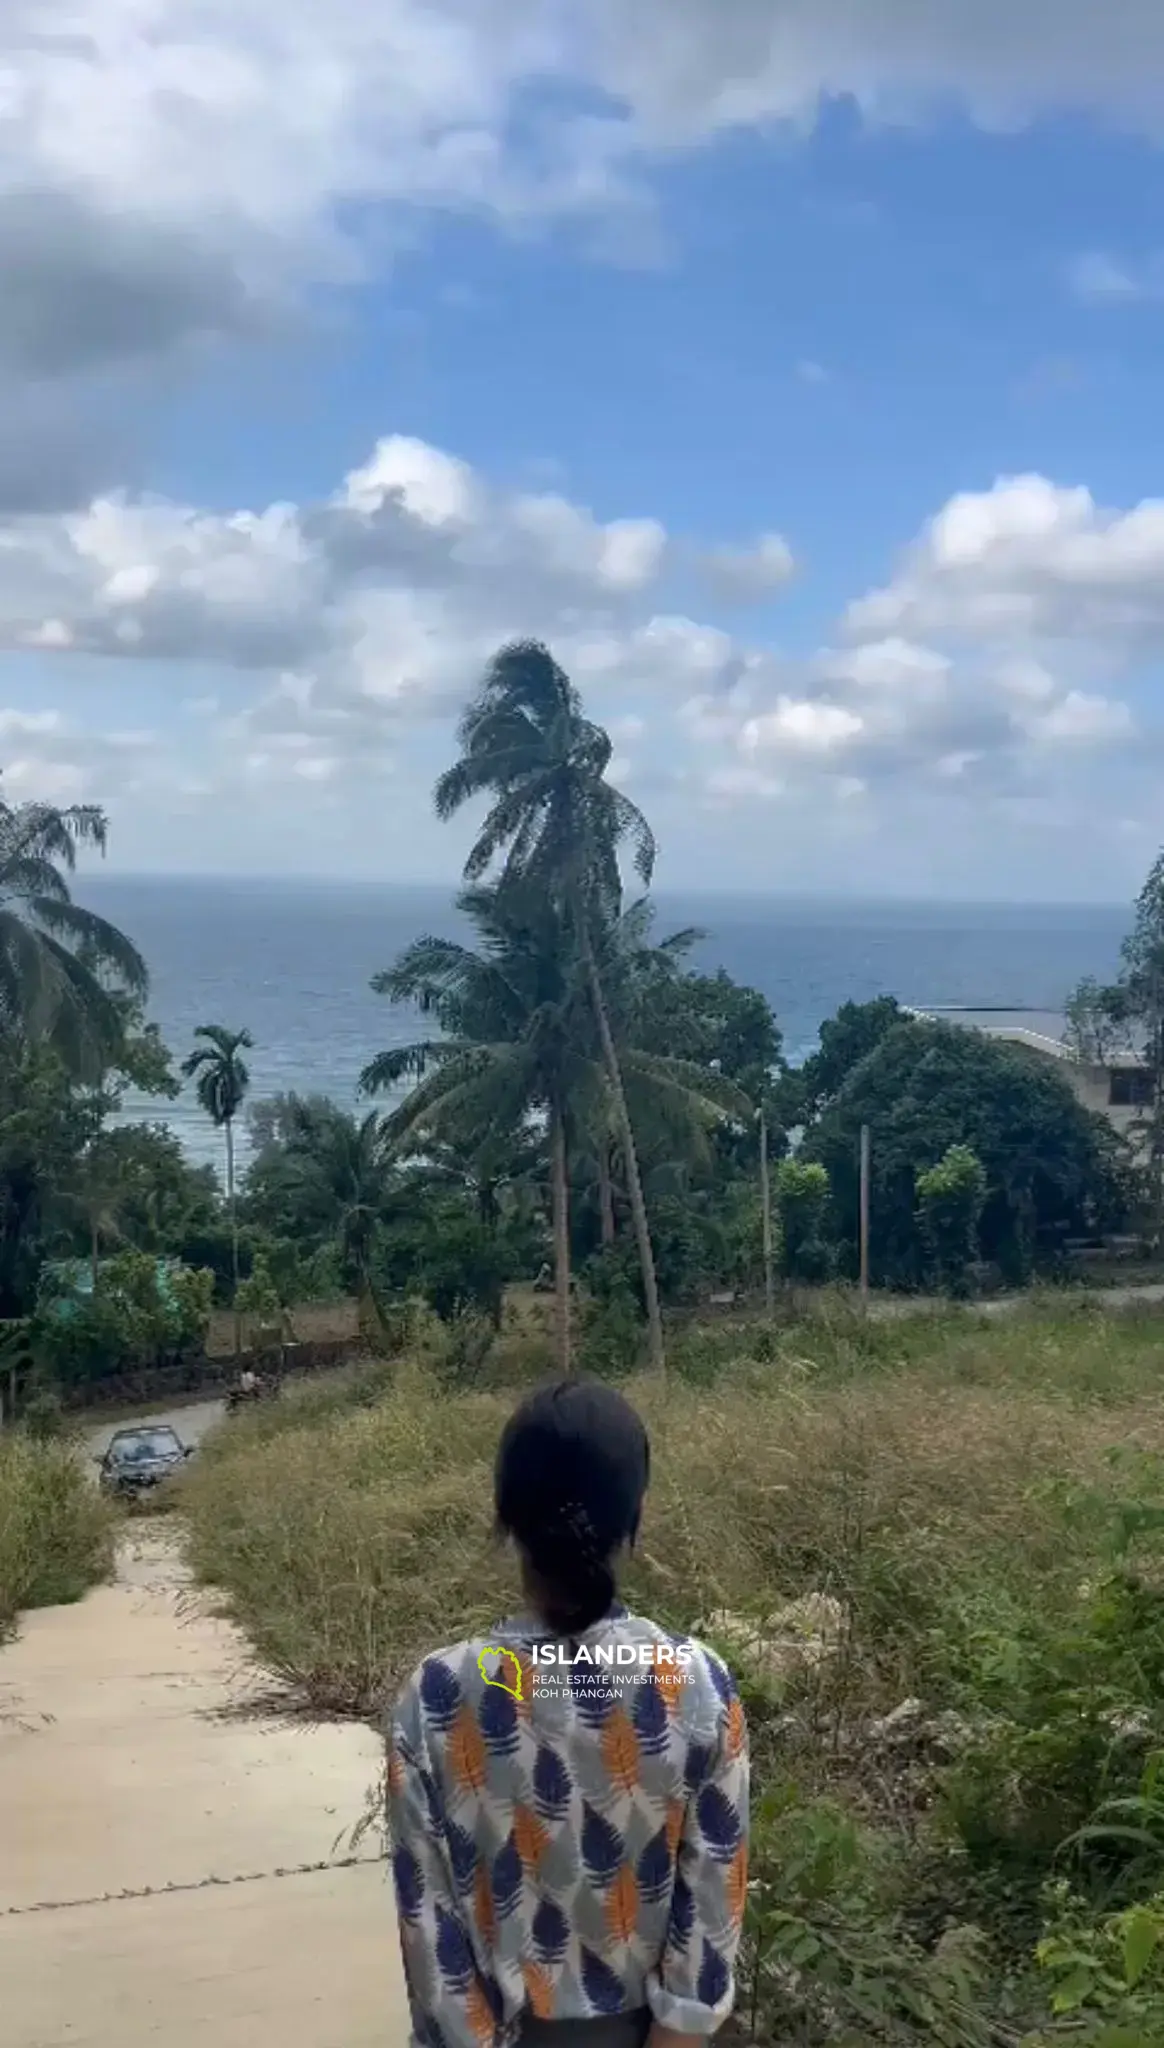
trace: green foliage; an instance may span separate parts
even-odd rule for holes
[[[979,1227],[988,1192],[985,1170],[976,1154],[966,1145],[953,1145],[936,1165],[916,1176],[918,1226],[929,1261],[931,1275],[939,1287],[955,1296],[968,1293],[969,1271],[979,1254]]]
[[[835,1100],[851,1075],[906,1017],[895,997],[884,996],[863,1003],[845,1002],[833,1017],[824,1021],[820,1027],[818,1048],[792,1077],[798,1094],[796,1122],[814,1120]]]
[[[76,1600],[111,1572],[113,1557],[113,1519],[85,1470],[75,1444],[63,1438],[39,1440],[23,1428],[0,1433],[0,1642],[6,1636],[22,1609]]]
[[[1164,2040],[1164,1893],[1155,1893],[1121,1911],[1095,1918],[1086,1901],[1075,1896],[1064,1879],[1047,1890],[1048,1927],[1037,1947],[1037,1961],[1047,1983],[1051,2011],[1061,2028],[1029,2037],[1029,2048],[1045,2048],[1065,2036],[1090,2048],[1150,2048]]]
[[[100,1264],[93,1287],[81,1290],[75,1269],[45,1269],[33,1324],[33,1341],[39,1357],[63,1387],[177,1361],[204,1343],[212,1299],[213,1275],[141,1253],[127,1252]]]
[[[857,1242],[859,1134],[864,1123],[872,1130],[871,1267],[875,1279],[889,1285],[916,1286],[924,1279],[924,1250],[917,1227],[916,1179],[939,1161],[951,1146],[967,1146],[979,1157],[987,1177],[988,1191],[980,1228],[982,1254],[1015,1282],[1027,1278],[1040,1256],[1052,1256],[1061,1238],[1111,1221],[1121,1199],[1116,1138],[1106,1122],[1084,1110],[1056,1068],[1039,1055],[973,1031],[915,1020],[897,1024],[849,1075],[804,1142],[803,1156],[826,1166],[840,1241],[850,1248]]]
[[[882,1843],[835,1800],[807,1796],[801,1784],[776,1780],[754,1802],[742,1994],[754,2034],[762,2026],[762,2038],[852,2048],[940,2044],[945,2048],[989,2048],[994,2036],[980,2000],[982,1965],[972,1941],[926,1953],[904,1925],[898,1877]]]
[[[235,1299],[236,1308],[248,1326],[252,1345],[260,1350],[280,1341],[284,1325],[283,1305],[265,1257],[260,1252],[254,1257],[249,1275],[240,1282]]]
[[[0,1036],[26,1050],[51,1050],[72,1080],[99,1087],[124,1048],[127,1020],[148,990],[146,963],[131,942],[109,922],[73,901],[70,884],[79,847],[105,852],[107,827],[104,811],[92,805],[57,806],[33,801],[13,806],[0,800]]]
[[[788,1278],[807,1284],[819,1284],[829,1277],[832,1261],[831,1251],[826,1235],[830,1197],[829,1176],[820,1164],[793,1159],[782,1162],[776,1177],[776,1188],[780,1233],[781,1268]]]

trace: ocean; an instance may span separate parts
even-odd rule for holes
[[[150,1013],[177,1059],[189,1051],[195,1026],[211,1022],[252,1032],[252,1099],[285,1091],[324,1092],[349,1108],[356,1103],[358,1075],[371,1053],[416,1034],[418,1020],[371,993],[369,980],[421,932],[455,935],[462,926],[448,890],[349,883],[126,877],[95,874],[80,879],[76,895],[122,928],[143,951],[153,975]],[[795,1061],[810,1052],[821,1022],[844,1002],[889,993],[916,1007],[971,1005],[1057,1012],[1083,974],[1112,975],[1131,912],[1110,907],[981,906],[780,897],[678,896],[660,895],[657,934],[695,923],[705,931],[694,962],[761,989],[776,1010],[788,1056]],[[194,1158],[219,1160],[220,1141],[187,1091],[179,1101],[128,1100],[127,1113],[165,1119]]]

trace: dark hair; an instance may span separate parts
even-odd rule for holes
[[[649,1474],[649,1441],[641,1418],[621,1395],[606,1385],[565,1380],[531,1395],[512,1415],[502,1435],[495,1471],[495,1505],[499,1528],[516,1540],[544,1591],[544,1619],[559,1635],[569,1636],[585,1631],[608,1612],[617,1592],[612,1562],[618,1550],[636,1536]]]

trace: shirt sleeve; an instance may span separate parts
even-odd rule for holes
[[[421,1716],[410,1716],[411,1726],[403,1725],[399,1710],[389,1731],[387,1771],[387,1816],[404,1970],[411,2014],[413,2043],[419,2048],[495,2048],[500,2039],[496,1990],[478,1967],[449,1861],[441,1801],[425,1744]]]
[[[704,1774],[688,1796],[680,1838],[667,1939],[659,1966],[647,1979],[647,1994],[653,2017],[663,2026],[693,2037],[714,2036],[731,2012],[735,2001],[735,1964],[740,1941],[747,1894],[749,1771],[746,1723],[741,1705],[732,1688]]]

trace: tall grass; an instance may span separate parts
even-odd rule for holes
[[[809,1590],[833,1590],[852,1607],[875,1695],[888,1697],[934,1673],[936,1638],[952,1627],[951,1611],[1037,1583],[1043,1604],[1069,1591],[1087,1561],[1087,1536],[1064,1527],[1062,1488],[1115,1487],[1106,1454],[1114,1442],[1164,1450],[1156,1328],[1065,1315],[1002,1326],[956,1317],[884,1327],[841,1315],[779,1332],[747,1327],[688,1340],[678,1363],[687,1375],[664,1392],[647,1378],[627,1383],[652,1428],[654,1481],[639,1546],[627,1569],[629,1596],[688,1626],[716,1607],[761,1609]],[[407,1365],[391,1373],[373,1368],[227,1425],[208,1445],[186,1488],[195,1572],[221,1590],[263,1659],[316,1708],[367,1714],[424,1650],[497,1618],[517,1589],[491,1531],[491,1460],[512,1392],[450,1393]]]
[[[0,1640],[11,1631],[19,1613],[28,1608],[75,1601],[112,1570],[114,1518],[91,1481],[73,1444],[60,1440],[37,1441],[20,1430],[0,1435]]]

